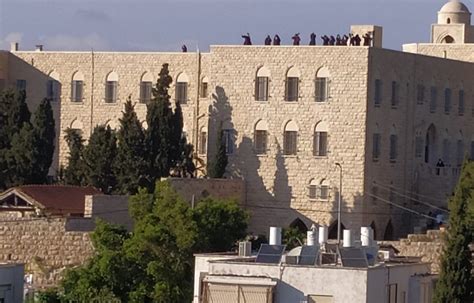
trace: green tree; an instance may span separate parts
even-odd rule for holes
[[[39,149],[38,151],[39,142],[38,138],[32,126],[28,123],[24,123],[19,132],[12,136],[12,140],[11,147],[8,151],[7,161],[9,168],[9,176],[6,185],[9,187],[32,183],[33,183],[33,177],[34,171],[38,168],[34,165],[39,156]]]
[[[445,246],[441,260],[441,269],[438,281],[436,285],[434,297],[434,302],[439,303],[455,303],[474,302],[474,295],[471,256],[469,245],[473,239],[473,233],[474,227],[469,216],[469,210],[474,204],[474,163],[465,162],[461,174],[454,196],[450,199],[449,204],[450,214],[448,231],[445,241]]]
[[[7,110],[8,124],[8,128],[7,130],[9,139],[12,140],[14,134],[18,133],[23,126],[24,123],[30,123],[31,114],[28,108],[26,101],[26,92],[23,90],[19,91],[12,99],[12,93],[6,93],[7,97],[7,101],[6,106],[8,106]]]
[[[193,213],[193,218],[197,225],[198,235],[199,240],[196,244],[195,252],[226,252],[231,250],[234,246],[236,241],[242,239],[246,236],[247,226],[249,217],[248,213],[241,209],[235,201],[227,200],[221,200],[209,198],[199,202]]]
[[[83,154],[83,158],[85,165],[85,174],[87,184],[101,189],[105,193],[111,193],[116,185],[116,181],[113,169],[114,161],[117,149],[115,132],[108,126],[102,125],[95,127],[88,144],[84,149]]]
[[[170,173],[170,169],[173,163],[173,157],[171,154],[173,150],[172,146],[174,141],[173,132],[173,113],[170,101],[170,96],[168,92],[172,79],[169,73],[168,64],[163,64],[156,86],[153,90],[153,98],[147,106],[147,116],[146,118],[148,126],[146,133],[146,143],[149,167],[148,171],[149,179],[154,182],[162,177],[167,177]],[[178,131],[174,126],[175,135]],[[176,121],[175,127],[180,122]]]
[[[84,147],[84,141],[80,132],[74,129],[68,128],[66,131],[65,139],[68,145],[69,149],[68,164],[63,173],[64,177],[64,183],[71,185],[83,185],[86,183],[85,176],[85,167],[82,155]]]
[[[286,245],[286,250],[290,250],[298,246],[304,245],[303,244],[306,237],[306,234],[295,227],[289,227],[284,229],[283,230],[283,244]]]
[[[120,127],[117,133],[117,154],[114,169],[117,180],[117,192],[121,194],[135,194],[140,186],[145,186],[149,187],[151,181],[147,180],[146,173],[146,160],[145,156],[144,131],[140,121],[139,121],[130,97],[125,104],[125,108],[121,119],[119,119],[120,123]]]
[[[33,171],[33,183],[40,184],[46,183],[49,169],[52,163],[55,147],[54,143],[55,137],[55,122],[51,105],[49,99],[43,99],[35,113],[35,118],[33,124],[37,139],[38,156],[34,162],[35,169]]]
[[[227,152],[226,151],[226,146],[223,137],[223,131],[219,127],[218,134],[217,147],[217,151],[213,160],[209,162],[208,167],[208,176],[211,178],[223,178],[225,173],[228,162]]]

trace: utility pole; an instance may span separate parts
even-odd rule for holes
[[[339,163],[335,163],[335,164],[340,170],[340,176],[339,180],[340,182],[339,186],[338,205],[338,215],[337,222],[338,220],[337,231],[337,241],[339,247],[340,245],[340,241],[341,241],[340,237],[341,231],[341,211],[342,191],[342,172],[343,174],[342,165]]]

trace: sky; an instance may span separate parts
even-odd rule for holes
[[[278,34],[282,39],[282,44],[290,44],[292,34],[299,32],[302,38],[302,44],[308,44],[310,32],[316,32],[319,45],[321,35],[343,34],[348,32],[351,24],[375,24],[383,27],[383,47],[400,50],[403,43],[429,42],[431,24],[436,22],[437,12],[447,0],[152,0],[0,0],[0,49],[9,49],[11,41],[20,42],[20,50],[33,50],[36,44],[43,44],[45,50],[148,51],[179,51],[184,43],[190,51],[198,48],[202,51],[208,51],[210,45],[242,44],[241,34],[249,32],[254,44],[262,44],[267,34]],[[467,0],[463,2],[474,11],[474,0]]]

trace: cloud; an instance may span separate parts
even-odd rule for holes
[[[74,16],[81,19],[85,21],[98,22],[103,22],[108,21],[111,19],[110,18],[105,12],[97,10],[91,9],[78,9],[74,14]]]
[[[4,37],[6,38],[0,39],[0,49],[10,50],[10,43],[12,42],[16,42],[20,43],[22,40],[24,35],[22,34],[24,33],[16,32],[11,32]]]
[[[98,50],[107,50],[109,45],[107,41],[101,37],[96,33],[92,33],[84,36],[76,36],[60,34],[53,36],[46,36],[41,39],[45,46],[46,51],[47,50],[78,51],[91,50],[91,49]]]

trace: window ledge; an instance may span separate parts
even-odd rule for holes
[[[71,101],[70,104],[72,104],[83,105],[84,103],[84,101]]]
[[[283,155],[284,158],[298,158],[298,155]]]
[[[321,156],[313,155],[313,158],[318,159],[327,159],[330,158],[326,155],[327,156]]]

